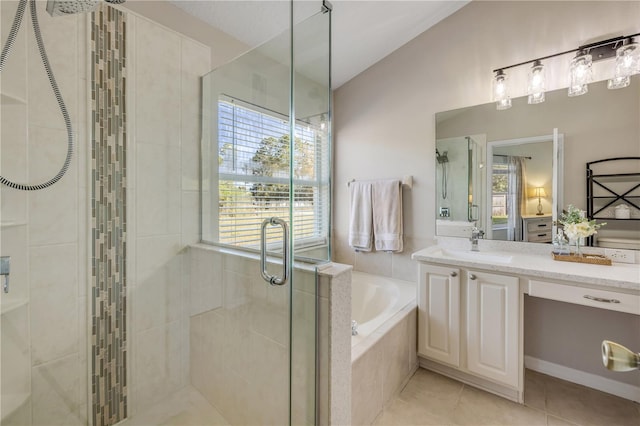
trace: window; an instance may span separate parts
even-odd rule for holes
[[[493,229],[499,229],[506,228],[507,220],[507,205],[508,171],[507,164],[503,163],[494,163],[492,173],[492,221]]]
[[[257,248],[260,242],[260,225],[264,219],[275,216],[289,222],[290,160],[289,126],[288,117],[224,96],[218,103],[218,210],[217,227],[218,243]],[[329,203],[329,154],[328,139],[318,116],[315,120],[298,121],[295,127],[293,180],[294,196],[294,226],[290,228],[297,246],[309,246],[325,244],[328,233]],[[281,242],[282,232],[279,227],[267,227],[267,243]]]

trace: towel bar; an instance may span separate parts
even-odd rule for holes
[[[405,186],[410,189],[412,189],[413,183],[413,176],[411,175],[408,175],[404,176],[401,182],[403,186]],[[352,179],[347,182],[347,186],[350,186],[351,183],[357,181],[354,179]]]

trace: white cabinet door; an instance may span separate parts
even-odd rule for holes
[[[467,279],[467,359],[469,371],[497,382],[518,388],[519,373],[518,369],[519,359],[519,282],[518,278],[468,270]]]
[[[420,264],[420,282],[418,288],[418,353],[423,356],[458,367],[459,363],[460,328],[460,272],[458,268],[444,267]]]

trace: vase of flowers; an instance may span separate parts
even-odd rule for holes
[[[575,244],[577,256],[581,256],[581,244],[583,244],[584,239],[597,233],[598,229],[607,224],[605,223],[597,224],[595,220],[588,220],[585,216],[585,212],[571,205],[570,204],[560,217],[559,223],[563,226],[564,233],[569,239],[571,243]]]

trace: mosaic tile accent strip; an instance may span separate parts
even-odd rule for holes
[[[91,346],[92,425],[97,426],[112,425],[126,419],[128,410],[127,387],[126,278],[126,105],[125,91],[126,77],[126,29],[125,14],[109,6],[102,5],[92,14],[91,22],[92,174],[91,178],[92,192],[92,288],[91,307],[92,319]]]

